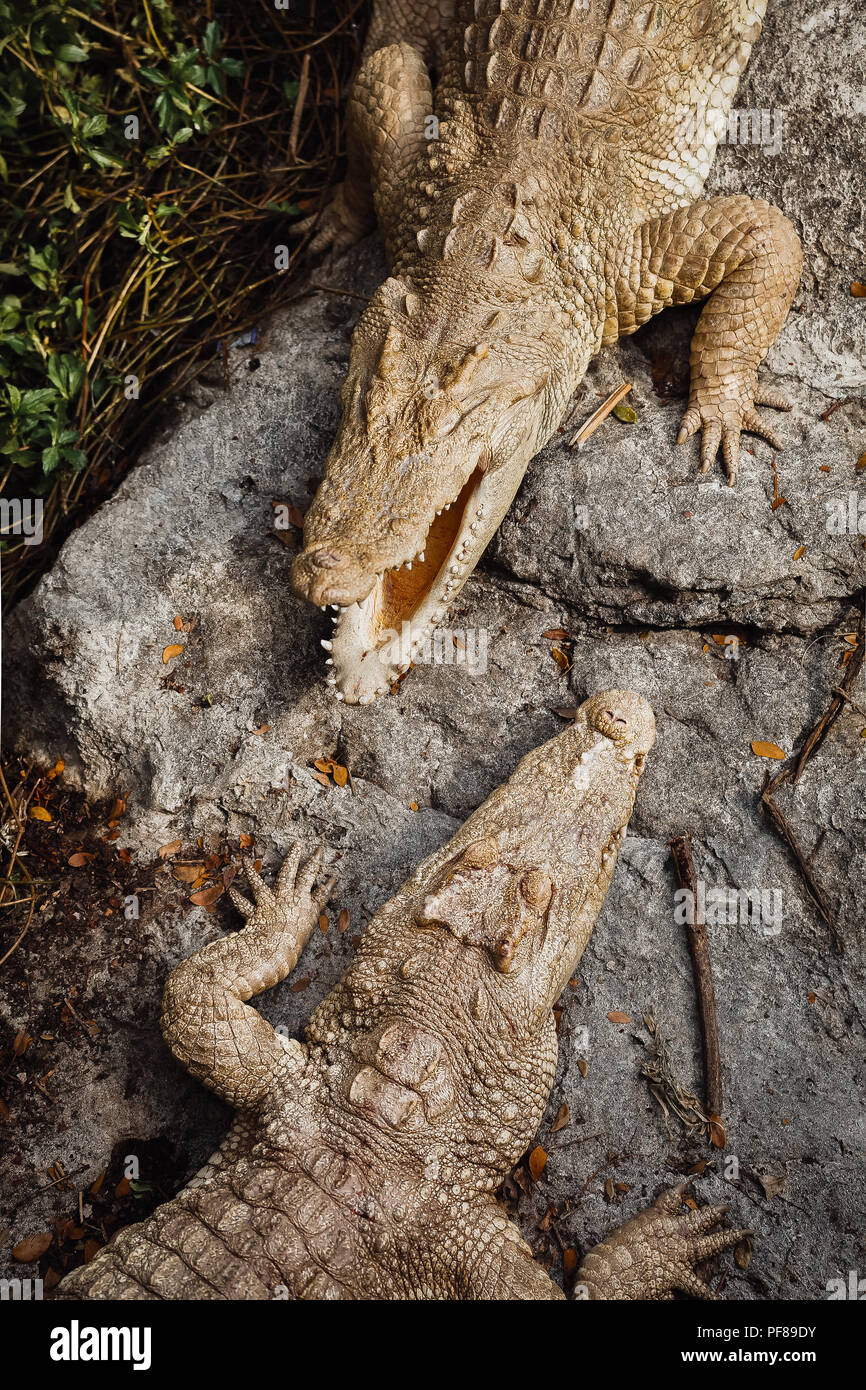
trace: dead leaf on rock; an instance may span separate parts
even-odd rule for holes
[[[38,805],[30,808],[29,816],[32,819],[46,823],[50,823],[53,819],[52,814],[43,807]]]
[[[194,893],[190,895],[189,901],[197,906],[209,907],[213,905],[225,891],[223,883],[217,883],[208,888]]]
[[[534,1181],[538,1181],[546,1165],[548,1156],[543,1147],[539,1145],[534,1148],[529,1155],[528,1160],[528,1165],[530,1173]]]
[[[514,1170],[512,1176],[514,1181],[523,1192],[528,1195],[531,1190],[531,1183],[529,1175],[523,1166],[520,1166]]]
[[[172,856],[178,852],[181,847],[181,840],[177,839],[160,847],[157,852],[160,859],[164,859]]]
[[[588,1073],[588,1062],[582,1057],[578,1057],[576,1063],[581,1076],[585,1079]]]
[[[567,1275],[573,1273],[577,1266],[577,1255],[576,1250],[572,1247],[567,1247],[563,1252],[563,1263],[564,1271]]]
[[[339,933],[342,934],[348,929],[350,922],[350,914],[348,909],[344,908],[340,910],[337,923]]]
[[[94,854],[81,851],[77,851],[70,856],[67,861],[68,866],[73,867],[81,867],[87,864],[94,858]]]
[[[628,1024],[632,1022],[631,1017],[626,1013],[619,1011],[611,1011],[606,1016],[609,1021],[616,1024]]]
[[[723,1149],[727,1146],[726,1133],[723,1122],[720,1116],[716,1115],[710,1115],[708,1122],[708,1137],[712,1145],[717,1148]]]
[[[570,1112],[567,1103],[562,1103],[551,1126],[551,1134],[555,1134],[567,1126],[570,1121]]]
[[[168,646],[163,650],[162,657],[163,664],[167,664],[183,652],[185,647],[181,644],[173,644]]]
[[[172,867],[172,874],[177,881],[189,884],[194,884],[202,877],[204,869],[203,861],[182,862],[178,861]]]
[[[765,1197],[769,1201],[779,1194],[784,1186],[786,1179],[782,1177],[770,1175],[759,1175],[759,1181],[764,1189]]]
[[[17,1262],[30,1263],[40,1258],[50,1246],[52,1239],[52,1232],[42,1232],[25,1238],[12,1249],[12,1256]]]
[[[784,760],[787,756],[784,751],[776,744],[771,742],[757,741],[752,741],[751,747],[756,756],[780,760]]]
[[[743,1270],[747,1270],[751,1262],[753,1247],[753,1241],[752,1237],[747,1236],[735,1246],[734,1254],[735,1260],[738,1267]]]

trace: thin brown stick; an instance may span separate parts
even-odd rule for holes
[[[715,992],[709,942],[703,913],[698,906],[698,888],[690,835],[685,834],[668,841],[680,886],[690,891],[693,908],[688,925],[688,934],[702,1030],[706,1109],[711,1120],[721,1121],[723,1097],[723,1087]]]
[[[775,801],[775,793],[785,782],[797,786],[809,761],[822,745],[846,703],[854,704],[851,694],[866,660],[866,633],[861,619],[856,646],[851,649],[845,665],[845,673],[839,685],[832,687],[832,697],[826,710],[807,733],[799,750],[788,758],[772,778],[767,773],[761,793],[761,802],[771,822],[792,853],[808,893],[830,931],[832,945],[838,954],[844,954],[844,947],[838,932],[835,916],[798,841],[792,825]]]
[[[569,441],[569,447],[580,448],[586,441],[597,429],[603,421],[607,417],[632,389],[632,384],[624,383],[605,400],[589,418],[580,429]]]
[[[308,50],[304,54],[298,88],[289,135],[289,157],[292,164],[296,163],[301,118],[309,84],[310,54]]]
[[[771,790],[773,783],[767,782],[761,796],[761,801],[772,823],[789,848],[796,862],[807,891],[830,930],[833,945],[839,954],[844,954],[844,949],[838,934],[832,910],[816,880],[799,844],[792,826],[776,803]]]

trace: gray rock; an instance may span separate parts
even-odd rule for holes
[[[554,1203],[561,1241],[582,1250],[629,1216],[690,1160],[710,1159],[699,1197],[732,1202],[734,1219],[756,1230],[755,1256],[747,1274],[731,1265],[729,1296],[821,1299],[829,1280],[864,1267],[863,915],[865,714],[848,705],[796,791],[779,796],[834,910],[846,954],[838,956],[788,854],[757,805],[766,764],[750,750],[756,738],[794,749],[839,682],[844,633],[857,630],[866,575],[863,536],[828,532],[828,502],[864,491],[855,467],[864,445],[864,302],[850,297],[849,281],[865,277],[853,83],[864,35],[853,2],[817,7],[800,0],[773,8],[738,101],[784,114],[780,153],[739,146],[721,149],[708,192],[742,189],[780,203],[804,236],[807,268],[794,310],[765,370],[791,393],[796,409],[778,425],[789,446],[776,462],[782,505],[774,509],[772,450],[756,440],[736,490],[697,473],[695,446],[674,447],[682,400],[658,397],[651,379],[685,362],[692,313],[668,314],[594,363],[573,405],[578,423],[622,380],[632,381],[638,424],[609,419],[578,453],[560,436],[534,461],[510,514],[452,617],[453,628],[486,636],[486,670],[473,676],[459,664],[419,666],[393,695],[366,709],[335,704],[326,689],[319,641],[329,624],[288,591],[291,552],[273,531],[273,500],[307,506],[336,423],[338,393],[360,300],[384,273],[374,240],[315,276],[343,293],[315,293],[273,318],[254,349],[260,365],[235,352],[232,393],[200,394],[107,503],[66,543],[52,570],[7,621],[6,728],[32,758],[66,761],[66,779],[92,797],[128,792],[120,844],[129,846],[144,908],[137,923],[99,914],[71,935],[36,925],[18,949],[29,992],[0,985],[3,1010],[14,1032],[49,1006],[66,971],[82,979],[77,1011],[100,1026],[96,1039],[61,1030],[52,1046],[54,1105],[30,1085],[14,1095],[2,1193],[12,1243],[70,1206],[43,1175],[58,1155],[79,1186],[92,1180],[119,1139],[166,1136],[180,1147],[190,1173],[221,1135],[226,1112],[181,1073],[158,1039],[160,986],[171,967],[231,920],[182,902],[179,885],[149,870],[162,843],[255,834],[270,867],[293,837],[326,841],[339,878],[337,902],[299,967],[310,987],[296,994],[289,981],[259,1001],[266,1016],[295,1030],[349,963],[354,935],[424,853],[443,841],[530,748],[562,727],[554,711],[605,685],[634,686],[653,702],[660,729],[612,890],[573,989],[562,999],[560,1072],[539,1139],[550,1155],[541,1180],[518,1199],[523,1230],[542,1254],[549,1247],[537,1223]],[[668,838],[691,832],[700,876],[707,884],[781,895],[781,917],[710,926],[726,1089],[727,1151],[716,1152],[665,1120],[638,1071],[648,1055],[645,1013],[653,1012],[686,1088],[701,1093],[700,1038],[685,928],[676,921]],[[352,787],[321,787],[310,764],[329,756],[352,769]],[[542,633],[561,626],[573,635],[571,670],[561,672]],[[176,615],[194,622],[181,656],[164,665]],[[571,1123],[551,1135],[550,1124],[565,1102]],[[780,1193],[767,1199],[764,1177],[784,1178]],[[337,932],[337,909],[346,907],[352,926]],[[606,1177],[628,1188],[605,1199]]]

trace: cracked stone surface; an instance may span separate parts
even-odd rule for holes
[[[52,570],[6,623],[5,729],[31,757],[66,760],[66,779],[92,797],[129,793],[119,844],[129,846],[144,908],[137,923],[96,915],[73,940],[38,924],[18,949],[27,971],[27,991],[0,984],[0,1012],[14,1035],[51,1000],[61,964],[75,963],[82,983],[79,1012],[100,1026],[95,1039],[59,1029],[52,1056],[55,1104],[24,1082],[13,1097],[2,1181],[0,1273],[13,1243],[70,1206],[44,1175],[56,1157],[85,1185],[124,1137],[171,1139],[193,1171],[223,1133],[226,1112],[180,1071],[158,1039],[159,992],[171,966],[233,920],[221,900],[213,914],[185,903],[181,886],[151,872],[158,845],[254,834],[271,867],[293,837],[326,840],[340,880],[327,934],[315,936],[297,971],[311,982],[299,993],[290,981],[259,1000],[266,1016],[295,1031],[352,958],[352,937],[424,854],[445,840],[527,751],[562,726],[554,711],[603,686],[634,686],[653,703],[660,729],[610,895],[580,970],[580,985],[562,1000],[560,1072],[538,1140],[550,1153],[542,1178],[518,1199],[526,1236],[561,1278],[558,1248],[537,1224],[555,1203],[562,1242],[583,1251],[636,1211],[686,1163],[708,1158],[699,1200],[731,1202],[733,1221],[755,1228],[755,1255],[747,1272],[729,1264],[728,1297],[825,1298],[827,1281],[865,1267],[863,984],[866,714],[849,705],[797,789],[780,798],[835,912],[846,954],[837,955],[785,849],[756,805],[766,764],[749,747],[758,738],[791,750],[827,704],[846,642],[861,617],[866,570],[863,535],[827,531],[828,503],[866,500],[856,462],[866,447],[866,302],[850,296],[850,281],[866,278],[855,77],[865,38],[856,4],[774,6],[739,93],[739,105],[782,113],[781,152],[738,146],[721,149],[707,190],[768,197],[792,216],[804,241],[806,269],[794,309],[764,371],[796,404],[778,426],[789,447],[773,462],[770,446],[754,441],[735,491],[718,471],[700,478],[694,446],[674,447],[692,312],[669,313],[595,361],[574,402],[573,424],[535,460],[497,539],[463,593],[451,627],[486,638],[486,669],[472,676],[463,665],[420,665],[393,695],[368,708],[338,706],[326,691],[321,643],[330,623],[288,592],[291,552],[273,531],[274,501],[308,505],[337,420],[338,393],[360,300],[384,273],[375,240],[314,276],[342,293],[314,293],[270,321],[253,351],[235,352],[231,394],[199,386],[123,487],[66,543]],[[691,832],[700,876],[709,884],[781,893],[781,922],[710,926],[725,1077],[726,1154],[715,1152],[665,1119],[640,1075],[650,1010],[670,1043],[682,1084],[701,1093],[700,1039],[685,929],[674,919],[669,837]],[[579,452],[566,440],[609,391],[630,380],[637,424],[608,419]],[[354,789],[320,786],[310,763],[327,756],[351,768]],[[568,673],[557,667],[544,632],[562,627],[573,636]],[[550,1125],[565,1102],[571,1123],[551,1135]],[[179,640],[185,652],[163,665],[163,649]],[[174,632],[174,615],[196,622],[189,635]],[[761,1177],[785,1179],[769,1201]],[[340,935],[335,918],[345,906],[352,926]],[[605,1178],[628,1187],[606,1201]]]

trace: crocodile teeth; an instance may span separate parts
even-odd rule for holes
[[[343,692],[339,691],[335,691],[335,696],[338,701],[344,701],[344,696]]]
[[[321,639],[321,646],[327,651],[331,651],[332,647],[332,642],[327,639]]]
[[[405,568],[410,571],[412,570],[412,562],[408,560],[405,564]]]
[[[333,663],[333,658],[329,657],[328,659],[327,657],[326,662],[325,661],[326,666],[331,666],[335,663]]]

